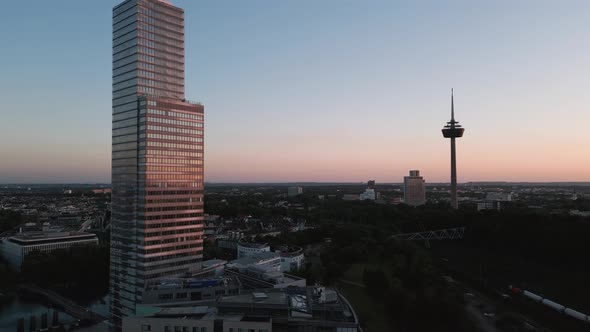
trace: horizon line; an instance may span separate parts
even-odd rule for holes
[[[366,184],[368,180],[366,181],[273,181],[226,181],[228,182],[220,181],[203,182],[206,185],[249,185],[272,184],[278,185],[287,184],[326,184],[337,185],[335,184],[351,185]],[[507,181],[503,180],[491,181],[485,180],[487,181],[474,181],[458,182],[458,185],[479,184],[585,184],[590,185],[590,181]],[[81,185],[112,186],[112,183],[102,182],[3,182],[5,183],[0,182],[0,186],[29,185],[45,186],[68,185]],[[441,182],[436,181],[432,182],[425,182],[426,185],[450,185],[450,182]],[[403,184],[405,182],[376,182],[376,184],[393,185]]]

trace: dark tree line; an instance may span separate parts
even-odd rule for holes
[[[463,300],[463,292],[455,289],[443,279],[443,275],[433,263],[428,252],[412,243],[386,239],[387,235],[374,228],[353,224],[349,225],[328,225],[296,235],[289,235],[285,237],[293,243],[300,245],[312,244],[309,242],[330,238],[332,243],[324,245],[320,253],[321,265],[307,263],[306,269],[296,272],[312,283],[319,281],[326,285],[334,285],[353,264],[364,264],[366,268],[363,274],[363,283],[367,286],[366,291],[373,301],[382,305],[392,326],[404,331],[473,331],[472,325],[465,315]]]
[[[490,250],[502,254],[516,255],[536,262],[571,265],[577,265],[579,261],[585,260],[586,255],[590,250],[590,220],[563,215],[535,214],[524,211],[508,211],[506,212],[494,212],[480,215],[466,223],[468,227],[465,236],[465,245]]]
[[[22,217],[20,213],[15,211],[9,210],[0,210],[0,233],[1,233],[12,230],[16,227],[20,225],[22,222]]]
[[[77,301],[91,301],[106,294],[109,286],[109,245],[95,246],[77,246],[66,249],[57,250],[47,253],[38,251],[30,253],[22,266],[19,277],[21,282],[32,283],[44,287],[51,288]]]

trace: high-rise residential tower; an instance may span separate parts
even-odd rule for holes
[[[455,138],[459,138],[463,136],[465,129],[455,120],[454,115],[454,101],[453,90],[451,90],[451,119],[442,130],[443,136],[446,138],[450,138],[451,148],[451,204],[452,208],[456,209],[458,208],[457,185],[456,153]]]
[[[184,11],[163,0],[127,0],[113,8],[112,187],[111,258],[110,278],[112,315],[115,326],[120,326],[121,317],[135,314],[137,305],[142,303],[142,296],[146,283],[155,279],[189,275],[200,268],[202,257],[203,209],[203,105],[186,101],[184,95]]]
[[[421,175],[419,170],[410,170],[409,175],[404,177],[404,202],[409,205],[413,206],[417,206],[425,204],[426,200],[425,191],[425,181]]]

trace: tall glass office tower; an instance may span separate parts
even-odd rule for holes
[[[184,100],[184,11],[163,0],[127,0],[113,8],[113,41],[112,196],[111,249],[111,309],[114,324],[119,327],[123,316],[135,314],[137,305],[141,304],[143,291],[147,282],[168,277],[186,276],[199,269],[202,258],[203,208],[203,105]]]

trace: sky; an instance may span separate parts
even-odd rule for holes
[[[374,179],[378,182],[401,182],[410,169],[419,169],[428,183],[449,181],[449,143],[439,131],[450,117],[450,88],[455,88],[455,116],[467,130],[457,145],[459,181],[590,181],[590,1],[497,0],[493,1],[297,0],[171,0],[186,11],[186,98],[205,104],[205,178],[207,182],[288,182],[292,181],[359,182]],[[22,0],[3,3],[0,21],[0,183],[68,183],[110,182],[111,116],[112,8],[119,0]]]

